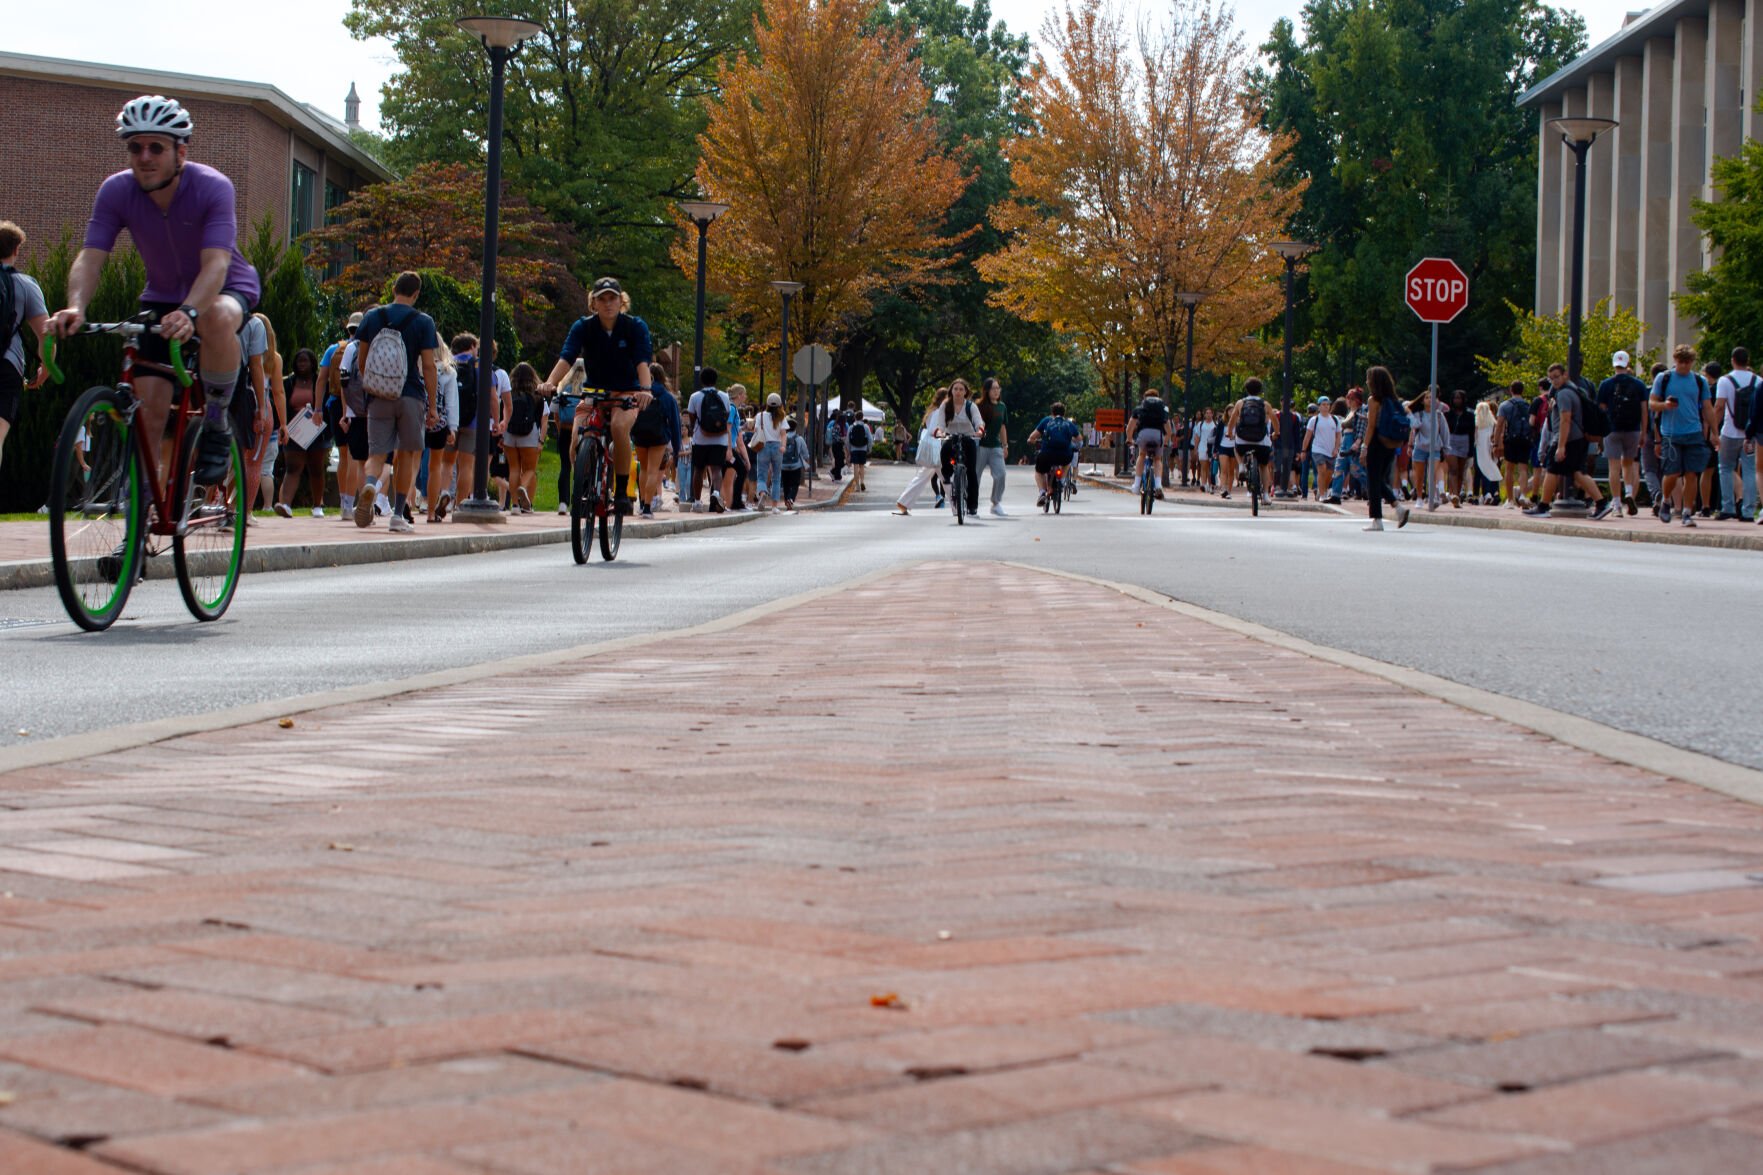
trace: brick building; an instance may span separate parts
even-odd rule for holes
[[[23,262],[58,239],[65,226],[82,233],[95,192],[103,179],[127,166],[114,131],[114,115],[129,98],[159,92],[188,107],[196,127],[189,157],[224,171],[236,186],[241,237],[268,212],[282,238],[291,239],[322,224],[323,213],[358,187],[392,178],[385,168],[353,144],[343,124],[265,83],[220,79],[0,52],[0,110],[6,110],[8,148],[0,153],[0,218],[16,221],[30,237]]]

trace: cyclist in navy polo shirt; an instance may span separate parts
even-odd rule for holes
[[[552,396],[577,358],[582,358],[586,371],[586,388],[615,392],[631,392],[632,408],[615,407],[611,415],[614,469],[625,470],[630,466],[632,452],[631,431],[639,412],[651,401],[649,364],[652,359],[652,342],[646,324],[622,311],[623,293],[620,283],[612,277],[601,277],[592,287],[590,304],[595,314],[576,320],[569,332],[559,358],[540,392]],[[574,432],[579,437],[595,409],[592,401],[584,399],[575,411]],[[630,514],[632,503],[626,492],[626,478],[619,478],[618,513]]]

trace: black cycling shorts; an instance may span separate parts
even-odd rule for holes
[[[138,356],[145,361],[170,366],[169,340],[155,332],[149,331],[140,336],[137,342]],[[220,294],[231,297],[241,309],[241,322],[248,320],[256,304],[247,296],[235,290],[223,289]],[[142,300],[139,304],[140,309],[153,311],[162,318],[167,314],[181,308],[181,303]],[[193,376],[197,374],[195,366],[186,361],[186,366]],[[200,319],[196,330],[200,337]]]
[[[1056,455],[1045,452],[1037,453],[1035,461],[1035,469],[1037,474],[1046,475],[1061,467],[1069,466],[1073,458],[1069,455]]]

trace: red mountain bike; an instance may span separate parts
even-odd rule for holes
[[[149,553],[149,536],[170,540],[178,583],[186,605],[200,621],[216,620],[227,610],[238,584],[245,541],[249,491],[244,488],[244,463],[236,438],[229,434],[227,472],[219,484],[201,484],[194,477],[202,434],[203,396],[188,392],[193,382],[178,341],[171,342],[169,367],[139,357],[139,336],[156,328],[157,314],[145,312],[123,322],[86,324],[78,334],[117,334],[124,340],[121,374],[116,385],[92,387],[77,399],[65,419],[54,453],[48,506],[53,572],[62,603],[76,624],[91,632],[108,628],[120,614]],[[151,436],[136,423],[141,404],[132,385],[137,371],[173,379],[175,389],[165,437]],[[57,383],[64,379],[53,358],[53,337],[43,340],[43,363]],[[173,457],[160,475],[161,442]]]
[[[610,427],[612,410],[633,407],[635,402],[627,395],[596,389],[584,389],[582,402],[591,402],[592,410],[586,423],[578,432],[579,439],[574,464],[574,496],[570,504],[572,554],[577,564],[587,563],[596,527],[603,561],[611,562],[616,558],[621,541],[623,518],[616,509],[616,491],[618,480],[613,467],[613,446]]]

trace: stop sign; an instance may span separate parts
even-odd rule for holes
[[[1459,316],[1468,306],[1468,279],[1456,262],[1446,258],[1424,258],[1408,272],[1404,285],[1405,301],[1422,321],[1430,323],[1447,323]]]

